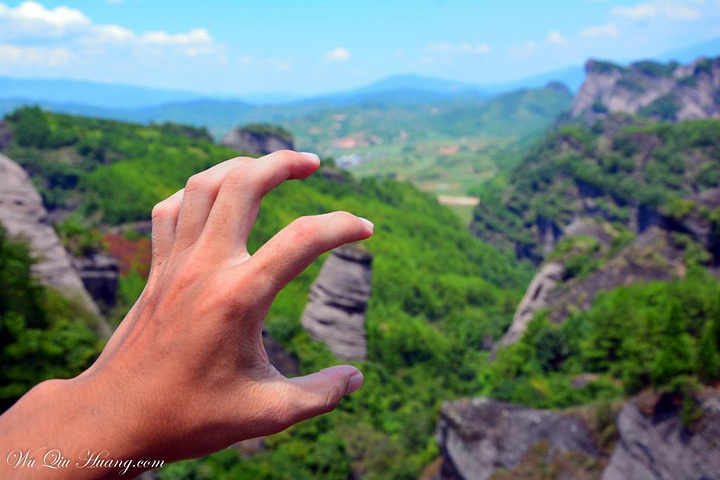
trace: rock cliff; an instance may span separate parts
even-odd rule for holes
[[[511,325],[502,337],[495,345],[493,349],[493,354],[500,348],[514,343],[521,339],[528,325],[537,310],[548,307],[548,296],[562,280],[565,268],[563,264],[558,262],[549,262],[541,267],[531,282],[514,315],[513,320]]]
[[[678,401],[670,395],[663,396],[648,408],[640,401],[629,401],[622,409],[617,420],[619,439],[600,480],[647,480],[720,479],[720,394],[707,389],[699,398],[700,420],[689,430],[680,419]]]
[[[649,61],[637,62],[625,67],[606,62],[591,60],[586,63],[587,75],[582,87],[574,99],[571,111],[572,116],[587,115],[593,116],[609,112],[619,112],[644,115],[658,120],[671,121],[680,121],[690,119],[720,117],[720,105],[717,98],[720,93],[720,57],[712,59],[701,58],[689,65],[680,65],[676,63],[662,64]]]
[[[695,397],[699,411],[696,420],[692,425],[684,425],[679,411],[682,400],[671,394],[658,395],[646,392],[626,402],[614,420],[611,416],[603,421],[588,407],[556,411],[525,408],[486,398],[448,402],[443,404],[436,430],[436,437],[442,461],[437,480],[484,480],[490,478],[599,478],[606,480],[720,480],[720,392],[706,388]],[[615,435],[605,439],[609,442],[601,449],[597,444],[599,430],[607,431],[615,422]],[[549,476],[542,476],[540,472],[556,472]]]
[[[76,300],[89,311],[98,314],[98,333],[108,338],[112,331],[105,321],[101,319],[98,307],[86,290],[82,280],[73,266],[70,256],[63,247],[56,233],[48,220],[48,213],[43,205],[41,197],[31,182],[27,174],[21,167],[4,155],[0,154],[0,220],[11,236],[20,237],[28,241],[32,252],[37,261],[33,268],[34,272],[43,283],[58,290],[65,295]]]
[[[324,342],[337,357],[344,360],[362,360],[366,358],[367,348],[365,325],[365,313],[371,290],[372,276],[371,265],[373,256],[355,246],[344,246],[332,251],[323,265],[320,272],[309,293],[309,300],[302,315],[301,324],[314,339]]]
[[[526,408],[486,398],[471,399],[444,403],[442,407],[436,430],[436,439],[443,459],[439,475],[439,480],[486,480],[499,470],[512,470],[523,462],[528,456],[540,453],[549,463],[569,454],[589,462],[599,458],[602,454],[595,444],[592,435],[580,417],[558,412]],[[539,448],[543,452],[533,452]]]
[[[274,151],[286,149],[293,150],[294,148],[292,136],[288,131],[280,127],[262,124],[252,124],[244,127],[233,129],[221,139],[221,144],[247,154],[256,155],[265,155]]]
[[[99,253],[95,253],[86,257],[79,258],[73,257],[73,264],[79,275],[86,289],[103,311],[115,306],[119,274],[119,262],[113,257]]]

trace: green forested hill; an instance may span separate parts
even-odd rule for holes
[[[690,430],[698,420],[694,394],[702,383],[715,386],[720,378],[720,279],[720,121],[713,119],[668,123],[651,123],[648,119],[612,114],[590,125],[570,122],[557,127],[510,173],[507,185],[493,185],[481,190],[482,203],[476,208],[473,229],[478,237],[540,263],[560,265],[560,277],[527,294],[544,295],[543,305],[535,309],[520,341],[498,350],[496,359],[488,368],[484,385],[488,395],[513,402],[545,407],[557,407],[636,393],[645,388],[674,392],[683,403],[682,418]]]
[[[518,167],[507,175],[507,184],[480,188],[482,202],[475,214],[475,231],[482,239],[471,236],[452,213],[407,182],[373,178],[356,179],[327,160],[319,173],[304,181],[286,183],[265,199],[251,242],[251,251],[297,216],[345,209],[373,220],[376,234],[365,244],[373,254],[373,290],[367,314],[368,360],[358,364],[365,374],[366,385],[331,414],[301,424],[265,440],[267,448],[244,458],[233,448],[202,459],[166,466],[161,478],[344,479],[356,475],[366,478],[416,478],[438,455],[433,434],[439,406],[444,400],[481,394],[526,405],[555,408],[591,403],[602,413],[610,403],[647,388],[680,393],[683,420],[690,429],[699,421],[695,395],[700,383],[716,385],[720,377],[720,282],[717,278],[717,260],[706,247],[720,237],[720,216],[705,197],[719,188],[720,128],[717,119],[662,125],[631,117],[612,115],[596,125],[568,124],[558,127],[523,158],[516,152]],[[110,240],[134,251],[148,247],[148,239],[127,223],[147,219],[154,203],[182,187],[188,176],[236,154],[212,143],[204,130],[170,124],[149,126],[52,114],[25,108],[8,117],[14,138],[4,152],[31,172],[53,214],[66,219],[56,226],[73,251],[101,247]],[[586,309],[572,308],[560,324],[550,311],[539,310],[519,342],[499,350],[493,363],[482,347],[505,332],[532,273],[530,263],[516,259],[513,243],[521,256],[565,262],[564,285],[575,285],[613,262],[652,263],[664,252],[636,240],[649,224],[660,225],[679,256],[676,279],[607,288]],[[21,376],[3,398],[12,399],[33,382],[49,375],[70,375],[82,367],[97,349],[94,337],[80,324],[69,322],[73,306],[37,300],[28,307],[43,310],[44,321],[3,357],[7,372],[39,372]],[[298,322],[311,284],[320,269],[321,258],[280,294],[267,319],[268,330],[298,361],[303,374],[337,362],[323,345],[311,341]],[[607,246],[583,235],[553,242],[549,253],[543,252],[543,242],[578,217],[590,216],[613,233]],[[121,309],[127,309],[142,288],[147,258],[137,254],[120,281]],[[18,244],[0,241],[0,270],[8,257],[27,275],[27,255]],[[25,314],[23,309],[0,294],[0,321],[22,334],[24,328],[10,308]],[[596,432],[600,444],[609,451],[617,436],[612,419],[605,430]],[[55,354],[57,370],[38,360],[44,348]],[[8,285],[41,294],[18,273],[20,281]],[[125,233],[102,237],[109,227],[124,224]],[[640,257],[621,256],[631,243],[643,253]],[[35,337],[43,340],[30,356],[23,349]],[[64,331],[58,346],[47,340]]]
[[[507,187],[489,187],[482,192],[483,201],[475,213],[474,229],[480,237],[501,245],[513,245],[520,255],[540,260],[548,253],[542,251],[542,237],[556,235],[576,217],[588,215],[624,225],[637,232],[642,230],[662,216],[682,218],[691,213],[697,205],[693,198],[707,190],[720,186],[720,120],[713,119],[660,124],[623,115],[612,115],[590,126],[580,123],[566,124],[557,128],[529,153],[511,175]],[[718,214],[711,209],[698,212],[710,221]]]
[[[369,359],[361,365],[367,380],[363,390],[344,402],[338,412],[305,423],[268,440],[269,449],[244,460],[232,449],[207,459],[169,466],[163,477],[225,475],[231,478],[347,478],[351,468],[372,478],[416,478],[420,470],[437,455],[432,433],[440,401],[453,397],[478,393],[486,353],[479,349],[486,336],[498,337],[506,326],[530,274],[529,266],[472,237],[452,213],[412,186],[390,180],[355,179],[329,165],[306,181],[285,184],[266,198],[251,243],[254,248],[299,215],[345,209],[373,220],[377,231],[366,247],[373,253],[373,293],[367,313]],[[234,155],[231,151],[208,142],[203,131],[172,125],[144,127],[125,123],[50,114],[34,109],[24,109],[8,118],[15,137],[5,153],[29,170],[51,209],[71,212],[60,228],[65,237],[84,231],[102,231],[109,225],[148,218],[153,204],[180,188],[191,174]],[[321,261],[315,263],[280,295],[267,320],[269,332],[297,357],[304,373],[336,362],[325,347],[311,342],[298,321]],[[140,293],[142,265],[134,264],[119,286],[127,300]],[[130,243],[144,240],[131,230],[123,238]]]

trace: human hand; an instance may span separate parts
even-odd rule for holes
[[[66,443],[68,452],[80,449],[109,450],[113,457],[156,458],[171,461],[209,454],[244,439],[275,433],[302,420],[333,410],[344,396],[360,388],[364,377],[353,365],[336,366],[304,377],[286,379],[269,362],[261,340],[263,321],[277,293],[321,254],[340,245],[372,236],[372,223],[343,211],[296,219],[251,256],[246,249],[248,236],[257,216],[262,197],[285,180],[306,178],[320,167],[316,155],[281,150],[256,160],[242,157],[226,161],[190,178],[185,188],[154,207],[152,229],[153,256],[149,279],[143,294],[125,318],[94,365],[74,380],[45,382],[21,400],[2,417],[5,427],[17,426],[18,418],[39,410],[32,406],[49,400],[74,403],[67,413],[75,423],[70,430],[57,424],[51,432],[34,422],[25,425],[25,439],[39,436],[47,442]]]

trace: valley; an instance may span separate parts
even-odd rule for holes
[[[644,61],[625,65],[589,60],[585,81],[577,95],[556,83],[489,96],[468,92],[457,95],[377,93],[344,103],[296,104],[282,114],[279,106],[213,116],[213,108],[197,110],[193,127],[176,123],[129,123],[141,118],[103,119],[26,107],[11,111],[0,126],[0,146],[9,169],[14,169],[48,210],[36,223],[52,223],[67,254],[79,262],[106,255],[118,261],[116,297],[96,307],[111,326],[117,325],[142,290],[147,277],[150,245],[147,220],[154,204],[181,188],[188,177],[242,151],[252,154],[279,144],[322,154],[322,169],[307,180],[288,182],[267,197],[250,240],[251,253],[295,217],[344,209],[373,220],[376,234],[356,250],[334,252],[316,261],[281,293],[266,318],[266,348],[294,373],[305,374],[348,357],[365,372],[366,385],[333,413],[310,420],[277,435],[198,459],[168,465],[157,474],[162,478],[367,479],[628,478],[720,478],[716,437],[720,430],[720,156],[720,57],[699,59],[686,65]],[[9,405],[38,379],[74,375],[89,364],[102,346],[103,336],[93,326],[98,314],[61,297],[51,283],[32,280],[32,249],[0,228],[0,281],[0,318],[3,371],[2,405]],[[353,323],[352,349],[334,342],[343,331],[331,331],[321,317],[328,307],[341,308],[344,295],[354,299],[343,313]],[[18,208],[13,199],[0,204],[0,221]],[[222,141],[216,141],[240,123],[253,123]],[[668,461],[670,451],[683,461]]]

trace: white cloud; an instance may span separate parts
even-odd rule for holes
[[[324,56],[326,60],[338,62],[347,62],[350,58],[350,52],[346,48],[342,47],[338,47],[334,49],[326,52],[325,52]]]
[[[493,51],[490,46],[486,44],[478,44],[474,45],[469,43],[461,44],[451,44],[448,42],[443,42],[439,43],[430,43],[426,48],[428,52],[454,55],[457,54],[469,54],[482,55],[489,54]]]
[[[187,33],[170,34],[163,31],[145,32],[140,38],[140,43],[151,45],[178,45],[182,46],[193,45],[205,45],[212,44],[213,41],[207,29],[203,28],[197,28],[191,30]]]
[[[47,9],[42,5],[33,1],[26,1],[14,8],[0,2],[0,37],[4,38],[27,37],[53,38],[84,31],[91,25],[91,20],[79,10],[64,6],[60,6],[53,9]]]
[[[637,4],[629,7],[616,7],[611,10],[611,15],[628,18],[634,20],[642,20],[659,18],[663,18],[671,20],[691,20],[700,18],[701,14],[699,10],[684,5],[678,4],[668,1],[654,1]]]
[[[248,55],[243,55],[238,58],[239,63],[246,66],[255,65],[263,67],[269,67],[281,71],[287,71],[292,69],[290,62],[284,59],[272,57],[264,58],[253,57]]]
[[[568,43],[566,39],[562,35],[559,31],[555,30],[551,30],[548,34],[545,40],[545,42],[556,45],[562,46],[566,46]]]
[[[123,27],[115,25],[98,25],[92,27],[86,39],[90,43],[113,44],[124,44],[135,41],[136,37],[135,33]]]
[[[63,6],[49,9],[34,1],[25,1],[16,7],[12,8],[0,2],[0,39],[11,41],[18,48],[24,48],[34,60],[41,57],[38,49],[30,50],[22,45],[52,38],[54,46],[85,55],[103,55],[106,47],[127,48],[127,54],[138,55],[146,54],[156,56],[166,54],[179,54],[192,57],[220,52],[206,28],[195,28],[187,32],[175,33],[156,31],[137,33],[122,26],[95,24],[80,10]],[[6,48],[6,60],[11,61],[17,57]]]
[[[580,37],[587,38],[617,37],[619,34],[617,27],[611,23],[603,25],[591,26],[585,29],[581,30],[578,34]]]
[[[528,41],[522,43],[511,46],[509,50],[509,55],[515,57],[526,58],[532,56],[536,52],[538,47],[535,41]]]
[[[0,64],[24,65],[22,66],[33,65],[52,67],[68,64],[71,61],[73,56],[71,52],[63,48],[52,48],[32,46],[26,46],[26,47],[7,44],[0,44]]]

